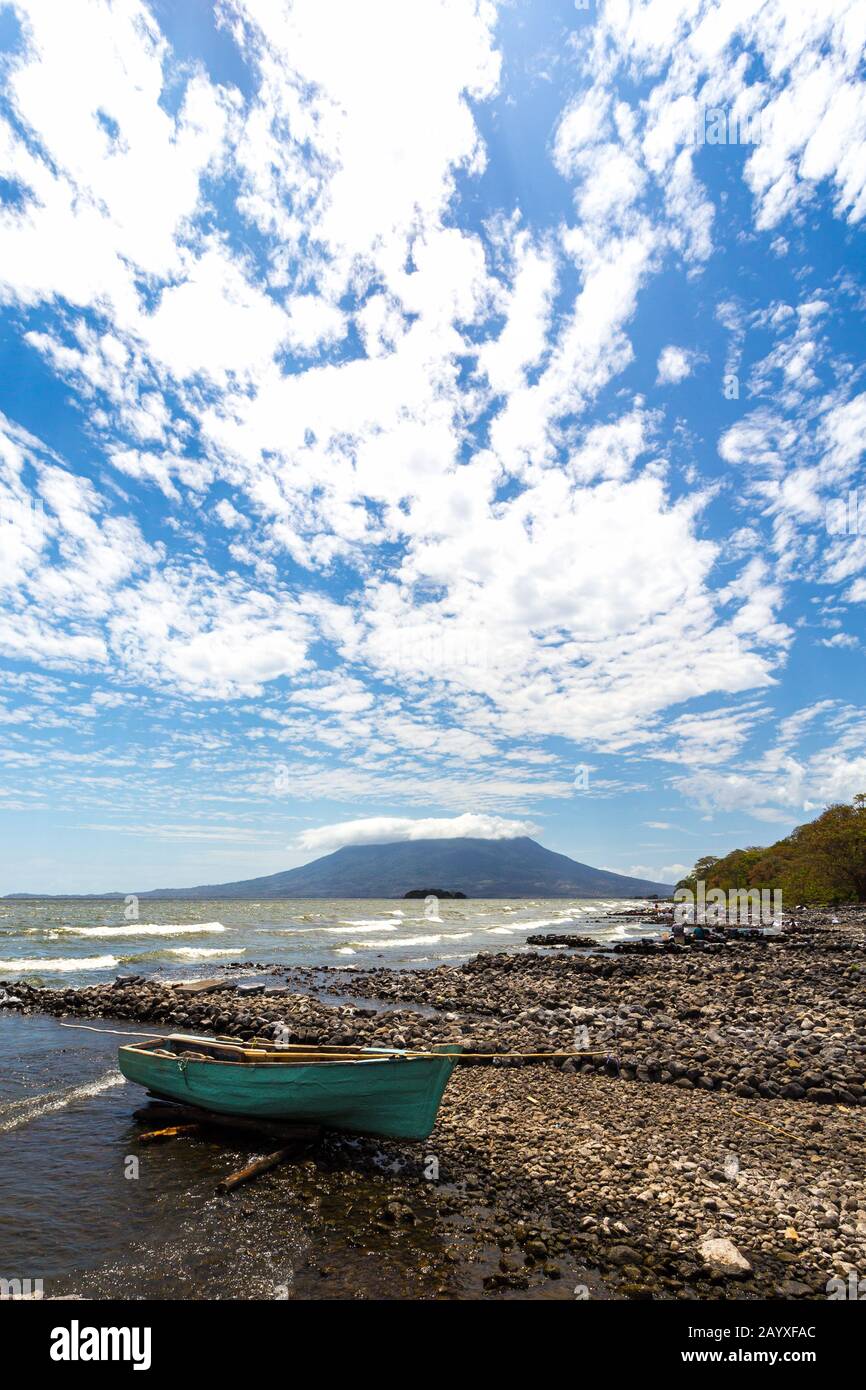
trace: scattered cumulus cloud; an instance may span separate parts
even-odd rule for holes
[[[657,385],[678,384],[691,375],[694,369],[695,354],[686,349],[671,344],[663,348],[659,356],[657,366]]]
[[[293,815],[405,805],[427,819],[341,821],[296,841],[306,851],[339,828],[455,825],[470,804],[480,825],[527,825],[544,813],[584,833],[573,768],[590,761],[596,789],[652,786],[716,816],[746,804],[757,819],[791,817],[858,786],[864,770],[856,721],[838,724],[863,638],[866,546],[851,519],[851,494],[862,488],[866,401],[855,348],[864,295],[853,251],[866,211],[866,98],[863,7],[854,0],[714,6],[679,0],[606,4],[568,33],[540,14],[568,61],[551,69],[544,112],[514,75],[532,66],[534,37],[488,0],[386,0],[376,24],[351,0],[224,0],[181,36],[170,8],[129,0],[80,6],[12,0],[0,122],[0,306],[26,389],[0,395],[0,652],[9,804],[74,786],[93,803],[90,825],[159,773],[153,794],[173,801],[171,825],[194,823],[183,800],[263,799],[282,781]],[[788,665],[799,642],[822,664],[813,713],[802,718]],[[699,138],[710,110],[757,136],[733,152]],[[507,133],[515,106],[528,147],[510,151]]]

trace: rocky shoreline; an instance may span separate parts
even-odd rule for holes
[[[226,967],[209,990],[188,994],[165,982],[133,977],[79,989],[50,989],[0,981],[0,1007],[70,1018],[101,1018],[247,1038],[270,1035],[279,1021],[294,1040],[411,1046],[456,1040],[473,1053],[580,1051],[580,1058],[539,1063],[503,1056],[457,1068],[425,1152],[441,1171],[439,1186],[426,1182],[416,1146],[393,1145],[395,1193],[410,1209],[413,1182],[452,1219],[461,1213],[479,1246],[500,1250],[499,1266],[484,1281],[491,1293],[513,1294],[585,1267],[587,1296],[627,1297],[826,1297],[827,1281],[866,1269],[866,1200],[862,1105],[866,1105],[866,913],[860,908],[804,913],[777,939],[667,948],[638,954],[564,949],[475,957],[464,964],[417,971]],[[381,1163],[379,1147],[352,1145],[351,1163]],[[254,971],[259,994],[236,987]]]

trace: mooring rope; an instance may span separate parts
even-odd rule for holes
[[[571,1051],[559,1051],[528,1053],[515,1051],[495,1052],[469,1052],[445,1053],[408,1049],[403,1051],[403,1056],[438,1058],[452,1056],[455,1060],[500,1059],[520,1058],[525,1059],[548,1059],[611,1056],[609,1052]],[[121,1030],[61,1022],[60,1027],[90,1031],[100,1034],[158,1039],[161,1035],[130,1030]],[[261,1043],[266,1041],[279,1053],[279,1046],[270,1040],[261,1039]],[[310,1051],[315,1051],[319,1045],[323,1048],[334,1045],[324,1044],[318,1045],[310,1044]],[[240,1038],[235,1044],[242,1049],[246,1044]],[[375,1050],[388,1051],[392,1049],[382,1048]]]
[[[108,1035],[131,1036],[145,1038],[156,1038],[160,1036],[152,1032],[148,1033],[144,1033],[131,1030],[120,1030],[94,1027],[90,1025],[85,1025],[59,1022],[60,1027],[91,1031]]]

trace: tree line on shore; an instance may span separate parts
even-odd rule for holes
[[[781,890],[785,903],[836,903],[866,900],[866,793],[860,793],[849,803],[833,804],[814,820],[797,827],[786,837],[767,847],[750,847],[734,850],[724,857],[705,856],[697,861],[692,872],[676,885],[696,890],[697,881],[703,881],[707,889],[765,888]]]

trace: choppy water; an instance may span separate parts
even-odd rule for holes
[[[243,901],[140,901],[138,919],[127,920],[123,903],[98,900],[0,902],[0,979],[23,978],[38,984],[90,984],[126,972],[194,975],[232,961],[265,961],[291,965],[387,966],[403,968],[461,961],[478,952],[524,949],[527,934],[575,932],[607,940],[642,930],[635,918],[620,915],[637,904],[632,900],[441,900],[436,905],[414,900],[314,900]]]

